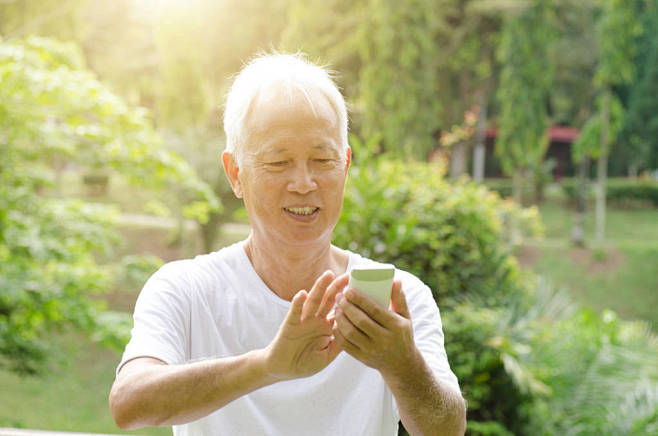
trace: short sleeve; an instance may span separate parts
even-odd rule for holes
[[[188,294],[184,285],[184,271],[179,261],[164,266],[159,270],[147,281],[139,295],[136,304],[133,317],[134,323],[131,333],[131,338],[125,349],[120,363],[117,368],[117,373],[126,362],[139,357],[152,357],[163,361],[168,364],[178,364],[184,362],[189,342],[190,310],[190,304]]]
[[[444,345],[444,337],[439,309],[433,297],[430,289],[415,277],[411,276],[412,278],[404,289],[411,315],[414,331],[414,339],[426,362],[438,378],[460,392],[458,380],[450,367]]]

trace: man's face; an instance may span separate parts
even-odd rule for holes
[[[300,90],[296,91],[291,98],[276,91],[261,93],[251,108],[246,125],[247,137],[242,165],[238,173],[238,189],[236,193],[243,198],[253,231],[260,237],[280,244],[304,245],[330,242],[333,229],[338,221],[343,202],[344,188],[349,160],[349,151],[345,151],[340,142],[340,134],[337,115],[325,96],[317,91],[309,93],[313,108]]]

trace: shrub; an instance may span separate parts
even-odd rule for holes
[[[658,424],[658,340],[646,323],[620,320],[609,310],[599,315],[589,310],[577,309],[570,299],[543,281],[537,281],[535,285],[529,286],[514,299],[509,299],[497,308],[482,308],[467,301],[443,313],[447,353],[469,404],[470,432],[474,435],[513,433],[539,435],[568,434],[583,435],[654,434]]]
[[[490,190],[498,193],[502,198],[513,197],[513,184],[512,179],[506,178],[496,178],[494,179],[487,179],[483,182],[486,187]],[[527,199],[533,198],[535,194],[532,184],[529,180],[521,186],[522,198]]]
[[[341,221],[334,233],[334,243],[383,262],[390,262],[420,277],[433,291],[436,299],[460,299],[468,295],[477,296],[491,306],[520,286],[518,265],[511,255],[510,224],[513,217],[526,233],[539,234],[541,230],[536,209],[520,209],[510,201],[501,200],[499,196],[483,187],[467,181],[450,184],[444,180],[442,165],[391,161],[380,158],[365,165],[352,168],[347,186]],[[442,300],[442,307],[451,302]]]
[[[533,369],[551,389],[549,395],[537,396],[526,406],[529,422],[525,434],[566,434],[585,435],[656,434],[658,425],[658,340],[646,323],[619,320],[613,312],[605,310],[601,316],[587,310],[580,310],[571,316],[557,322],[549,323],[536,319],[535,334],[531,342],[533,353],[526,358],[525,365]]]
[[[641,180],[637,181],[629,179],[608,179],[606,187],[606,200],[614,204],[618,204],[630,201],[641,202],[658,207],[658,181],[646,180]],[[563,179],[560,184],[565,195],[570,202],[575,202],[577,198],[577,180],[573,179]],[[591,182],[587,184],[587,198],[594,199],[595,182]]]
[[[464,396],[468,402],[468,427],[470,435],[507,435],[511,429],[517,429],[521,426],[523,417],[519,405],[532,399],[525,394],[506,371],[500,350],[488,344],[491,338],[495,336],[505,314],[503,308],[483,308],[466,301],[449,310],[442,310],[446,352],[449,357],[451,368],[458,378]]]

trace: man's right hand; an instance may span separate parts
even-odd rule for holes
[[[326,271],[316,280],[310,294],[303,290],[298,292],[293,298],[291,307],[275,338],[265,350],[266,366],[270,375],[279,380],[285,380],[310,376],[322,370],[334,360],[341,350],[332,334],[333,318],[327,317],[334,304],[336,295],[349,283],[349,273],[336,277],[332,271]]]

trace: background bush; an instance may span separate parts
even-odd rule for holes
[[[652,180],[637,180],[637,181],[626,179],[608,179],[606,186],[606,197],[607,201],[617,204],[632,201],[645,203],[658,208],[658,181]],[[577,197],[577,180],[569,178],[565,178],[560,183],[563,191],[571,203],[575,202]],[[589,199],[593,199],[595,186],[591,182],[587,186],[587,195]]]
[[[334,242],[339,246],[358,251],[365,256],[392,263],[422,278],[431,289],[442,307],[467,296],[480,299],[484,304],[491,305],[511,294],[520,286],[520,271],[515,259],[510,254],[512,248],[510,224],[514,218],[527,234],[539,235],[542,231],[536,208],[521,209],[481,186],[465,181],[450,184],[443,179],[443,166],[439,164],[411,163],[379,158],[364,165],[353,167],[350,171],[341,220],[334,233]]]

